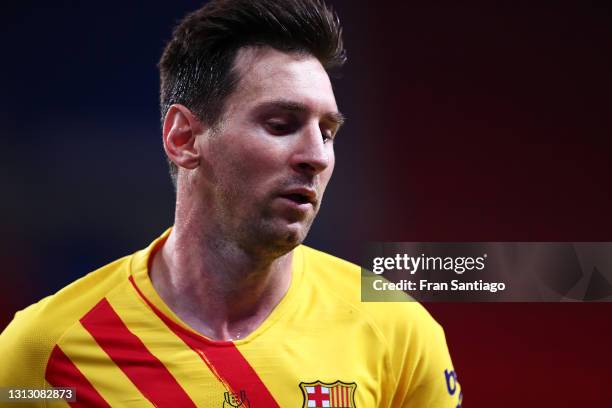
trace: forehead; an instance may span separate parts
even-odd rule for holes
[[[270,47],[244,47],[239,50],[235,58],[234,67],[238,76],[239,80],[235,90],[228,98],[226,107],[228,112],[232,110],[275,100],[287,100],[307,106],[312,112],[323,114],[334,113],[338,110],[329,77],[319,61],[314,56],[302,54],[281,52]]]

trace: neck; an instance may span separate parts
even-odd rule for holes
[[[160,296],[173,312],[194,329],[214,340],[233,340],[245,337],[259,327],[287,292],[291,282],[291,271],[292,251],[277,258],[262,257],[244,250],[234,243],[212,238],[215,234],[207,234],[177,223],[163,246],[156,251],[150,264],[150,276],[154,287]]]

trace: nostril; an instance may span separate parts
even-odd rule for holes
[[[310,157],[308,158],[304,158],[296,160],[296,168],[301,172],[310,175],[315,175],[325,170],[329,166],[329,161],[327,157]]]
[[[304,162],[300,162],[302,163],[299,163],[299,168],[304,171],[309,172],[315,172],[316,170],[316,168],[312,165],[308,163]]]

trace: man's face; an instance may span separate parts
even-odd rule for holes
[[[205,215],[213,220],[214,230],[248,250],[265,252],[278,256],[284,254],[303,241],[320,207],[324,192],[334,168],[333,138],[341,122],[329,77],[317,59],[311,56],[284,53],[268,47],[247,47],[239,51],[234,65],[240,79],[235,90],[227,99],[218,129],[201,135],[197,140],[206,156],[198,171],[204,183],[201,194],[211,212]]]

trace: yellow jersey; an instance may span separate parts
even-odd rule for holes
[[[79,279],[58,292],[19,312],[0,336],[0,387],[39,389],[54,387],[73,387],[77,397],[73,402],[40,400],[14,406],[131,407],[231,407],[254,408],[293,407],[460,407],[462,395],[451,361],[442,329],[418,302],[386,303],[360,302],[360,267],[303,245],[294,249],[291,286],[285,296],[261,325],[247,337],[234,341],[214,341],[193,330],[172,312],[155,291],[148,274],[149,257],[169,235],[169,229],[147,248],[109,264]]]

